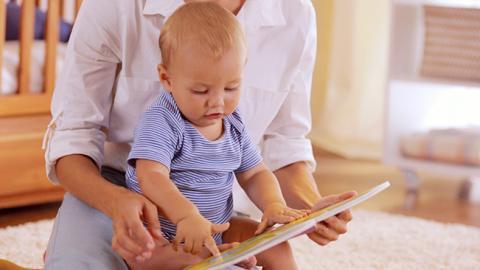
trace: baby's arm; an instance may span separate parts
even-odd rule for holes
[[[262,161],[261,163],[253,168],[243,172],[236,173],[237,179],[240,185],[245,191],[249,197],[263,213],[263,217],[257,229],[256,234],[263,232],[265,228],[274,224],[275,223],[287,223],[304,216],[309,213],[309,210],[298,210],[287,207],[283,197],[277,180],[274,175],[266,166]]]
[[[208,248],[213,255],[217,255],[220,253],[212,236],[212,233],[216,233],[212,227],[212,223],[205,219],[199,212],[195,205],[182,195],[169,176],[169,169],[161,163],[149,160],[138,159],[136,162],[136,171],[138,180],[143,193],[145,196],[156,204],[162,214],[173,223],[177,225],[177,230],[175,239],[173,245],[175,249],[182,242],[184,242],[184,251],[190,253],[197,254],[204,245]]]

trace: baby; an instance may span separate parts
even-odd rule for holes
[[[158,65],[159,78],[165,90],[145,112],[135,132],[135,139],[128,159],[127,184],[130,189],[143,194],[158,206],[162,232],[167,240],[172,241],[174,248],[181,246],[184,252],[197,254],[206,248],[214,255],[219,255],[218,244],[240,242],[260,233],[275,223],[286,223],[306,215],[308,210],[297,210],[287,207],[275,177],[267,168],[249,137],[237,107],[240,99],[243,68],[246,61],[246,41],[241,27],[232,13],[214,3],[208,2],[192,2],[182,6],[171,15],[162,29],[159,42],[163,62]],[[250,198],[264,214],[260,223],[244,218],[232,218],[233,205],[232,186],[235,177]],[[288,243],[283,243],[257,255],[258,263],[265,269],[297,269]],[[154,253],[151,260],[130,267],[137,269],[160,269],[164,262],[156,261]]]

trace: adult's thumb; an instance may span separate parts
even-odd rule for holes
[[[228,223],[218,224],[212,224],[212,234],[219,233],[226,231],[230,226],[230,223],[226,222]]]
[[[331,205],[348,199],[358,194],[354,191],[348,191],[350,192],[346,192],[339,194],[326,196],[322,198],[313,206],[312,210],[315,211],[322,209]]]
[[[162,232],[161,231],[160,222],[158,218],[158,214],[157,209],[155,206],[151,205],[146,205],[144,209],[143,215],[145,220],[147,223],[147,227],[149,231],[156,239],[161,241],[163,244],[167,244],[168,242],[163,236]]]

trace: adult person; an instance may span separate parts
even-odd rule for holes
[[[160,85],[155,68],[160,55],[156,41],[164,22],[174,10],[185,2],[181,0],[84,0],[69,42],[64,68],[56,87],[52,102],[52,119],[45,136],[45,150],[47,173],[50,180],[63,186],[67,191],[57,217],[47,251],[46,269],[128,269],[124,261],[146,260],[150,257],[154,238],[161,239],[156,207],[147,199],[124,188],[124,173],[135,127],[141,115],[159,93]],[[300,209],[309,208],[318,209],[353,195],[348,193],[320,198],[311,172],[315,165],[310,142],[306,137],[311,125],[309,105],[311,81],[315,58],[316,38],[315,15],[311,2],[307,0],[213,0],[234,13],[246,32],[248,53],[244,76],[244,83],[240,106],[245,123],[254,143],[258,145],[267,166],[275,173],[288,206]],[[346,232],[346,225],[351,218],[350,212],[346,211],[317,225],[317,230],[308,236],[322,246],[337,239],[338,235]],[[181,256],[165,245],[165,256]],[[148,228],[143,227],[143,221],[147,222]],[[182,266],[165,266],[174,269]]]

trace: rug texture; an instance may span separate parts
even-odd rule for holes
[[[470,269],[480,269],[480,229],[473,227],[455,224],[446,224],[415,218],[361,210],[353,210],[354,219],[349,226],[349,232],[337,241],[324,247],[320,247],[315,245],[305,237],[300,237],[291,241],[299,268],[303,270],[314,269]],[[9,260],[25,267],[42,268],[42,256],[54,221],[47,220],[13,227],[9,227],[0,231],[0,258]]]

